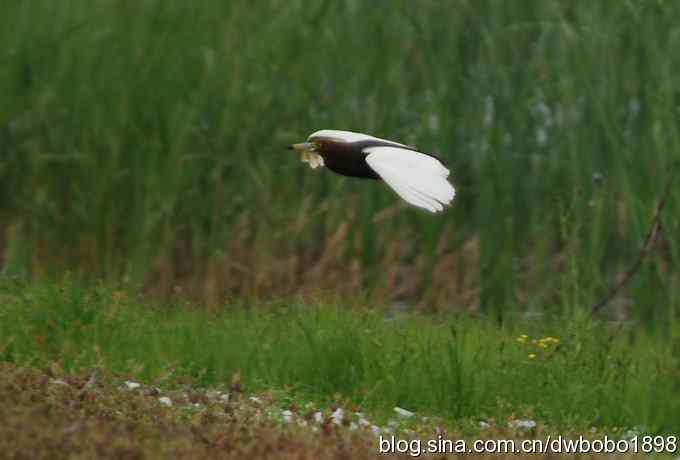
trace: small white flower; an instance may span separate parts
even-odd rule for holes
[[[285,410],[281,412],[282,417],[284,422],[288,423],[292,421],[294,415],[292,411],[288,410]]]
[[[315,422],[318,423],[322,423],[324,419],[323,414],[320,412],[316,412],[313,417]]]
[[[260,404],[262,402],[261,399],[255,396],[251,396],[250,395],[249,400],[257,404]]]
[[[541,146],[545,146],[547,144],[549,135],[547,130],[545,127],[539,126],[536,130],[536,141],[537,145]]]
[[[480,421],[479,423],[479,427],[482,429],[486,429],[490,427],[490,424],[488,422],[484,421]]]
[[[163,397],[159,397],[158,399],[159,403],[167,407],[171,407],[173,405],[172,401],[169,397],[165,396]]]
[[[413,417],[411,416],[416,415],[414,413],[405,409],[398,407],[394,407],[394,411],[401,417],[406,418]]]
[[[228,393],[223,393],[219,398],[220,400],[224,402],[228,402],[230,399],[230,394]]]

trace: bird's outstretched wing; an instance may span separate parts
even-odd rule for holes
[[[434,157],[412,150],[389,146],[366,147],[363,151],[367,154],[365,161],[402,199],[415,206],[423,208],[434,213],[441,211],[452,201],[455,195],[455,189],[448,181],[449,170],[439,161]]]

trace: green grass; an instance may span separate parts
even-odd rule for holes
[[[213,314],[187,305],[148,304],[118,291],[101,288],[84,290],[71,283],[33,287],[4,285],[0,305],[0,361],[43,367],[57,365],[72,372],[95,368],[169,388],[188,381],[197,386],[227,385],[238,370],[246,392],[285,388],[294,396],[329,403],[340,399],[375,414],[390,413],[395,405],[426,415],[440,415],[450,422],[467,419],[502,420],[524,414],[550,426],[579,430],[642,426],[645,432],[676,432],[680,428],[679,369],[677,349],[642,332],[616,330],[573,313],[542,322],[526,321],[500,327],[486,319],[458,316],[387,319],[382,313],[365,308],[344,308],[339,304],[277,303],[256,309],[233,305]],[[531,340],[551,336],[560,340],[543,348]],[[530,336],[523,344],[519,338],[522,333]]]
[[[0,6],[0,254],[3,273],[37,280],[58,277],[66,268],[89,279],[126,280],[164,294],[180,288],[215,304],[226,297],[271,297],[320,288],[343,294],[365,292],[375,300],[404,299],[427,310],[482,308],[499,316],[514,310],[563,310],[574,304],[592,304],[635,257],[653,213],[655,200],[674,167],[680,147],[677,113],[680,5],[673,1],[613,2],[538,0],[511,3],[499,0],[360,2],[262,1],[252,4],[212,0],[189,6],[185,1],[34,1],[6,0]],[[460,193],[454,207],[441,217],[394,207],[400,202],[386,187],[310,171],[283,147],[320,128],[353,129],[400,140],[440,155],[449,162]],[[678,311],[677,266],[680,204],[676,187],[664,218],[664,244],[627,288],[617,309],[667,333]]]

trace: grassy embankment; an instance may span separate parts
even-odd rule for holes
[[[187,381],[198,387],[229,385],[235,373],[240,371],[243,387],[252,392],[284,387],[294,396],[320,402],[352,404],[377,415],[390,413],[396,405],[420,414],[441,416],[450,421],[504,419],[525,415],[554,427],[577,429],[643,426],[649,432],[672,432],[680,427],[677,354],[662,341],[641,332],[613,330],[580,317],[561,317],[544,323],[522,322],[501,328],[485,319],[464,317],[386,319],[382,313],[359,307],[353,309],[332,305],[273,304],[256,309],[229,308],[214,315],[185,306],[147,305],[122,293],[104,289],[84,290],[68,284],[3,292],[0,346],[2,361],[48,368],[55,364],[66,370],[95,369],[171,388]]]

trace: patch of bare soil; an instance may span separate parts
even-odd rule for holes
[[[219,459],[334,459],[413,458],[406,454],[379,454],[375,426],[338,421],[337,410],[329,415],[319,416],[319,411],[305,409],[278,410],[278,419],[271,417],[266,398],[246,397],[238,391],[228,393],[184,390],[170,393],[131,382],[113,383],[115,379],[99,375],[99,371],[72,376],[4,363],[0,365],[0,457],[14,459],[74,459],[99,458],[134,459],[138,458]],[[521,456],[496,454],[474,454],[473,457],[516,458]],[[448,456],[425,456],[421,458],[457,458],[452,454]],[[555,455],[526,455],[534,459],[551,457]],[[500,433],[489,432],[489,438],[498,437]]]

